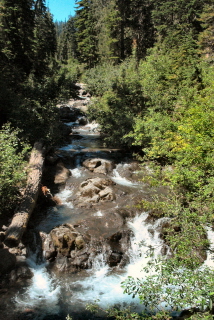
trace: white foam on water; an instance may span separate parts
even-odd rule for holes
[[[161,255],[161,251],[163,243],[163,240],[159,238],[160,233],[157,229],[157,225],[147,224],[146,220],[148,216],[148,213],[144,213],[137,216],[131,221],[128,224],[130,228],[134,233],[134,237],[132,240],[131,247],[129,250],[128,254],[130,258],[130,263],[127,267],[127,276],[131,276],[135,278],[142,278],[147,275],[142,270],[147,264],[150,259],[150,251],[152,248],[156,259]]]
[[[128,253],[130,257],[130,264],[126,267],[124,271],[117,272],[117,269],[113,270],[107,265],[104,254],[99,255],[94,259],[92,270],[93,274],[81,281],[75,283],[81,286],[80,292],[75,292],[75,295],[78,300],[87,303],[92,303],[96,300],[99,300],[98,304],[103,308],[110,306],[118,305],[122,306],[135,305],[134,309],[136,312],[142,310],[143,307],[137,297],[133,299],[131,296],[123,293],[123,289],[121,286],[121,282],[125,280],[129,276],[139,277],[141,278],[145,275],[141,271],[146,262],[144,260],[148,261],[147,252],[150,246],[156,246],[158,255],[160,252],[162,241],[158,235],[155,235],[155,229],[153,236],[148,230],[148,226],[145,221],[148,215],[149,214],[143,213],[136,217],[129,222],[129,227],[133,230],[134,235],[131,241],[131,247]],[[142,240],[144,243],[143,247],[141,244]]]
[[[55,196],[61,200],[62,204],[67,206],[69,208],[73,209],[74,207],[72,202],[71,201],[67,201],[68,198],[71,197],[72,193],[73,195],[73,189],[71,188],[69,189],[65,188],[65,189],[55,195]]]
[[[116,183],[124,186],[133,187],[138,187],[139,185],[139,183],[135,182],[133,182],[124,177],[121,176],[118,170],[121,166],[121,164],[119,164],[113,171],[113,176],[110,178]],[[127,166],[127,164],[126,164],[122,166]]]
[[[86,126],[88,130],[89,128],[89,130],[94,132],[98,130],[100,126],[98,123],[94,122],[90,123],[89,122]]]
[[[72,177],[77,178],[81,178],[79,177],[83,176],[83,168],[82,167],[78,167],[74,169],[70,169],[70,170]]]
[[[37,306],[40,310],[44,310],[44,313],[59,313],[59,308],[57,304],[59,300],[60,296],[60,292],[61,288],[57,281],[47,272],[46,265],[44,264],[37,265],[35,262],[34,257],[30,260],[28,260],[29,267],[33,274],[33,278],[31,280],[31,284],[24,293],[16,296],[15,299],[18,308],[24,308],[28,307],[32,309],[32,308],[37,308]]]

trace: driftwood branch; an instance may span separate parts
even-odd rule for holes
[[[43,166],[44,162],[43,151],[43,144],[40,142],[36,142],[32,150],[29,162],[29,170],[26,188],[24,196],[18,209],[15,213],[11,223],[6,232],[5,243],[8,247],[14,247],[18,245],[22,237],[25,230],[26,230],[29,219],[35,207],[39,192],[39,188],[42,176]]]

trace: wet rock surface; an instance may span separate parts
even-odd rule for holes
[[[114,192],[111,186],[115,184],[111,179],[105,179],[97,177],[97,178],[88,179],[81,183],[80,188],[79,186],[79,191],[77,192],[75,201],[79,207],[84,207],[89,205],[90,204],[95,204],[99,202],[112,201],[116,199],[115,193]]]
[[[77,225],[65,224],[55,228],[48,234],[41,233],[41,237],[43,242],[43,254],[46,259],[51,262],[51,267],[59,271],[76,272],[80,269],[87,269],[92,267],[95,257],[100,254],[104,255],[106,260],[110,267],[114,267],[123,262],[123,267],[128,261],[126,255],[126,253],[130,245],[131,231],[127,229],[124,216],[119,213],[111,210],[104,213],[102,217],[93,217],[80,221]]]

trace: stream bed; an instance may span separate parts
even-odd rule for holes
[[[44,210],[37,211],[31,218],[30,225],[37,231],[47,234],[55,227],[64,224],[80,225],[79,229],[86,229],[87,233],[93,238],[93,246],[97,246],[93,258],[90,263],[90,268],[80,268],[75,271],[65,272],[51,267],[51,263],[42,259],[38,260],[37,252],[28,252],[27,262],[33,276],[26,285],[20,288],[14,288],[14,292],[10,291],[4,298],[3,307],[3,320],[26,319],[43,320],[52,319],[59,319],[64,320],[68,314],[74,319],[89,319],[93,316],[84,309],[88,303],[98,302],[101,308],[106,308],[110,306],[119,306],[123,308],[131,305],[134,311],[142,309],[137,298],[133,299],[124,293],[120,283],[129,275],[143,277],[142,268],[147,262],[146,254],[149,247],[156,247],[156,255],[161,254],[164,244],[160,237],[160,230],[158,226],[161,222],[150,222],[148,213],[139,211],[135,206],[140,199],[149,196],[149,191],[143,183],[139,181],[139,168],[138,164],[131,155],[123,150],[104,148],[96,124],[87,124],[82,126],[72,122],[66,125],[72,127],[73,133],[67,142],[57,150],[58,157],[71,159],[69,167],[71,175],[65,185],[60,186],[55,196],[61,201],[59,205],[48,207]],[[102,201],[84,206],[75,202],[75,194],[81,184],[93,178],[110,179],[113,184],[114,197],[108,201]],[[116,212],[124,215],[122,225],[122,233],[130,235],[126,238],[126,243],[121,245],[126,253],[124,258],[124,252],[120,253],[121,261],[114,263],[110,262],[105,250],[114,258],[118,251],[108,247],[108,239],[118,233],[118,222],[114,222],[111,217]],[[111,162],[115,165],[106,173],[94,173],[83,165],[84,161],[96,158]]]
[[[73,256],[60,256],[58,261],[41,257],[41,247],[27,253],[27,263],[32,273],[32,277],[21,287],[17,286],[7,292],[0,292],[1,308],[0,319],[9,320],[22,320],[26,319],[43,320],[65,320],[68,313],[74,320],[95,319],[90,312],[86,311],[86,304],[97,302],[101,308],[116,307],[125,308],[131,306],[132,310],[136,312],[142,311],[143,307],[139,302],[138,298],[133,299],[122,291],[121,283],[129,276],[143,278],[144,274],[142,270],[148,260],[147,253],[150,248],[154,248],[155,256],[167,254],[168,249],[161,236],[162,227],[167,223],[167,218],[152,220],[148,212],[143,212],[136,206],[140,199],[150,199],[151,191],[140,179],[142,173],[136,160],[124,150],[105,148],[101,139],[97,123],[81,125],[76,122],[68,122],[66,125],[72,128],[72,133],[66,143],[57,150],[57,157],[62,159],[70,172],[70,176],[64,184],[58,186],[53,195],[58,199],[58,205],[37,209],[30,221],[30,228],[39,234],[46,235],[59,225],[74,226],[77,233],[83,237],[86,244],[83,253],[87,258],[75,268],[68,265]],[[84,197],[88,190],[83,188],[93,181],[102,181],[108,181],[108,185],[97,191],[87,202]],[[99,314],[96,319],[104,319],[104,315]],[[97,185],[93,185],[93,190],[97,189]],[[94,159],[99,159],[94,166]],[[108,163],[103,165],[102,160]],[[43,247],[43,257],[45,252]]]

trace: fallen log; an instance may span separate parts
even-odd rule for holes
[[[25,231],[30,217],[35,207],[36,202],[38,197],[40,184],[41,182],[44,160],[43,154],[44,152],[43,144],[40,142],[36,142],[32,150],[29,162],[29,171],[27,181],[26,189],[22,200],[18,209],[15,213],[13,217],[12,221],[6,232],[5,236],[5,240],[4,242],[6,246],[10,247],[14,247],[18,246]]]

